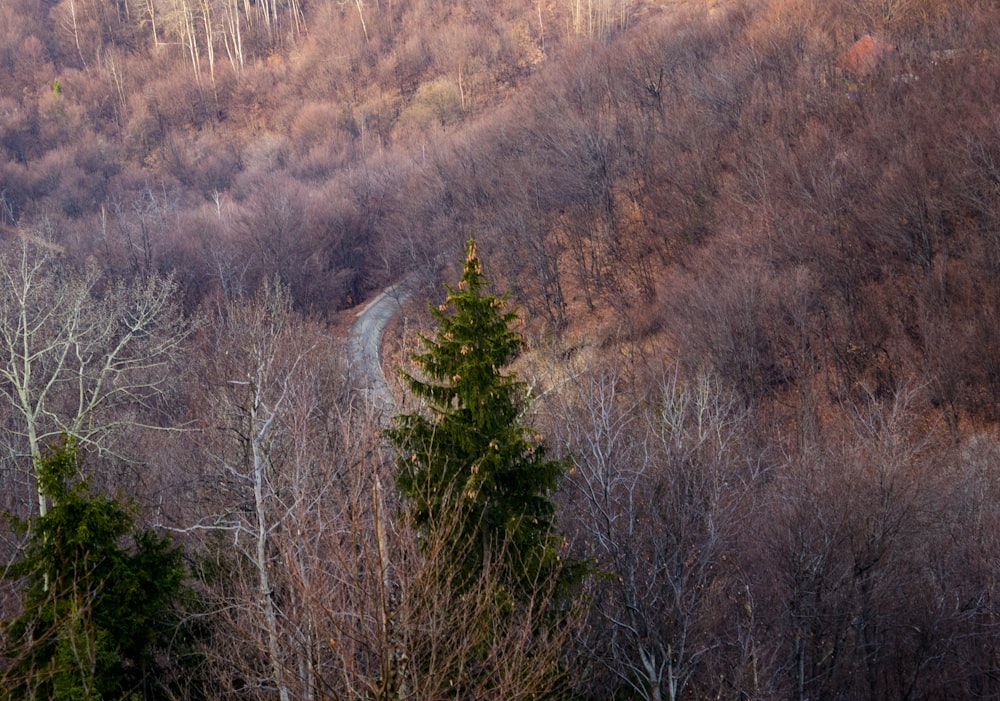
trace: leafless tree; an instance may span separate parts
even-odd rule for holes
[[[191,495],[190,513],[176,525],[214,565],[203,572],[203,585],[214,625],[214,639],[206,651],[213,674],[229,693],[245,698],[319,699],[323,698],[424,699],[452,698],[460,687],[464,698],[535,698],[540,691],[569,686],[561,672],[571,630],[568,624],[537,634],[552,615],[554,581],[540,583],[538,598],[515,610],[497,601],[495,576],[487,572],[471,591],[453,592],[437,576],[447,549],[419,537],[406,521],[392,488],[394,463],[381,436],[381,407],[353,390],[340,360],[344,350],[330,340],[323,325],[305,320],[292,310],[287,290],[273,283],[251,298],[227,302],[216,328],[205,330],[204,395],[195,405],[204,427],[201,446],[209,462]]]
[[[261,684],[274,688],[282,701],[294,697],[288,670],[288,651],[285,643],[278,564],[283,553],[276,548],[276,541],[289,520],[284,497],[287,441],[281,430],[295,391],[299,373],[307,370],[305,364],[315,338],[296,349],[293,339],[294,319],[288,290],[276,282],[264,285],[254,300],[238,298],[221,311],[210,345],[214,347],[206,359],[206,450],[217,471],[217,482],[225,486],[219,499],[213,500],[214,513],[205,516],[195,528],[231,533],[238,572],[243,572],[256,592],[246,592],[249,606],[236,618],[249,628],[258,626],[262,633],[260,656],[268,671]],[[240,575],[226,585],[239,588]]]
[[[128,427],[159,420],[151,413],[170,389],[191,326],[181,315],[173,279],[153,276],[132,284],[104,280],[92,266],[78,271],[53,252],[25,240],[5,249],[0,257],[0,392],[7,401],[6,446],[15,469],[30,475],[43,447],[67,433],[91,450],[116,452],[115,439]],[[46,514],[46,498],[37,491],[38,513]]]
[[[753,527],[765,543],[756,576],[773,583],[763,608],[776,633],[764,643],[773,650],[776,678],[784,678],[787,696],[803,699],[846,695],[853,698],[966,696],[962,685],[982,683],[983,657],[967,667],[954,656],[967,637],[975,638],[983,632],[983,568],[975,546],[993,538],[984,527],[980,496],[996,487],[964,458],[957,460],[940,451],[938,432],[913,413],[922,391],[905,387],[886,399],[869,395],[867,402],[839,407],[839,420],[828,422],[812,444],[777,469],[769,487],[767,517]],[[964,553],[968,566],[956,564],[957,552]],[[992,440],[979,447],[993,450]]]
[[[749,414],[708,375],[687,384],[673,371],[666,372],[651,392],[639,392],[619,370],[580,371],[558,394],[556,421],[561,427],[560,441],[576,464],[568,483],[568,510],[572,515],[572,535],[580,555],[591,555],[605,576],[597,578],[594,615],[585,640],[592,658],[610,674],[607,691],[624,687],[648,700],[677,699],[690,690],[706,694],[718,680],[722,668],[728,684],[744,684],[751,696],[762,691],[740,677],[757,663],[747,627],[756,627],[752,591],[732,556],[735,534],[750,506],[762,471],[742,453]],[[729,666],[713,666],[721,655]],[[733,597],[719,596],[722,591],[740,592]]]

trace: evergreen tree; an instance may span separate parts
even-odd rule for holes
[[[505,308],[506,298],[490,294],[472,239],[467,245],[463,276],[456,287],[447,286],[446,302],[430,309],[439,324],[435,338],[420,337],[425,350],[412,358],[422,371],[419,376],[403,372],[410,389],[425,405],[426,410],[397,416],[387,433],[399,452],[398,489],[408,501],[413,521],[428,539],[446,530],[446,557],[456,582],[469,581],[488,567],[500,575],[501,586],[514,595],[529,595],[540,582],[565,570],[557,555],[557,537],[553,529],[554,506],[550,496],[567,465],[562,461],[548,459],[541,438],[522,422],[528,398],[527,386],[505,368],[522,349],[523,339],[513,328],[518,314]]]
[[[166,634],[175,629],[172,605],[181,594],[184,571],[180,552],[166,538],[149,531],[135,531],[133,512],[115,499],[91,492],[86,481],[77,478],[77,453],[72,440],[38,460],[39,485],[53,506],[31,524],[11,518],[16,529],[31,536],[24,554],[7,572],[7,578],[24,580],[23,614],[5,624],[3,656],[11,662],[0,676],[0,698],[44,700],[137,699],[165,698],[157,656]],[[123,546],[131,538],[133,548]]]

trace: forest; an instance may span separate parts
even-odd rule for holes
[[[376,700],[991,699],[1000,697],[1000,47],[1000,5],[987,0],[0,0],[0,514],[0,699]],[[406,287],[380,349],[392,407],[376,396],[350,347],[357,312],[389,286]]]

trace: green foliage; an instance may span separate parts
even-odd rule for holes
[[[505,309],[505,297],[489,294],[474,242],[469,240],[463,275],[456,287],[447,286],[447,301],[431,310],[438,324],[435,338],[420,337],[425,350],[412,357],[420,375],[403,373],[412,393],[424,403],[423,410],[397,416],[386,433],[399,452],[397,486],[408,504],[409,514],[422,539],[428,578],[419,608],[444,613],[435,620],[418,626],[408,640],[407,650],[422,697],[487,698],[565,698],[572,689],[564,656],[574,614],[572,591],[586,570],[582,565],[561,559],[551,496],[568,464],[547,458],[542,438],[523,422],[528,400],[527,386],[506,368],[523,348],[515,312]]]
[[[512,328],[517,319],[516,312],[504,309],[505,298],[489,294],[473,241],[469,241],[463,275],[456,288],[448,286],[447,302],[431,310],[439,324],[435,339],[420,337],[426,350],[412,358],[423,371],[420,377],[403,372],[411,391],[426,404],[427,411],[400,415],[387,433],[399,452],[398,488],[410,504],[410,515],[427,537],[447,530],[447,557],[458,580],[474,577],[488,568],[500,569],[502,586],[514,594],[530,594],[537,583],[561,568],[553,525],[554,506],[550,496],[567,465],[562,461],[547,459],[542,439],[522,423],[528,395],[526,385],[504,369],[522,348],[522,337]]]
[[[6,576],[24,581],[22,615],[4,624],[5,656],[11,662],[0,678],[0,698],[77,700],[141,698],[166,698],[156,653],[162,650],[165,635],[176,628],[172,606],[181,596],[184,571],[180,552],[167,539],[147,530],[135,531],[133,509],[115,499],[91,492],[87,482],[78,478],[76,447],[70,440],[39,460],[38,470],[41,487],[54,506],[30,524],[11,518],[16,529],[31,534],[25,551]],[[131,539],[132,548],[123,547]]]

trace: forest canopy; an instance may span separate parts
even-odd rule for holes
[[[170,536],[189,564],[193,627],[184,658],[184,698],[444,698],[457,670],[468,670],[466,698],[536,698],[543,688],[571,698],[990,698],[1000,695],[1000,615],[995,593],[1000,545],[1000,286],[1000,7],[986,0],[458,1],[311,2],[8,0],[0,4],[0,259],[3,280],[0,509],[27,523],[49,507],[36,482],[43,449],[66,431],[82,446],[76,468],[97,499],[135,498],[136,529]],[[509,368],[526,387],[518,418],[544,436],[549,458],[565,466],[551,492],[560,556],[594,566],[571,624],[542,639],[537,606],[496,627],[495,578],[478,578],[459,607],[434,572],[445,547],[405,514],[396,452],[383,441],[384,405],[368,393],[348,332],[363,304],[392,288],[396,305],[377,356],[397,408],[416,402],[399,374],[436,321],[424,302],[439,299],[439,281],[461,279],[462,246],[472,237],[497,289],[510,291],[524,344]],[[19,621],[26,579],[7,576],[0,594],[0,618]],[[18,563],[32,547],[26,532],[0,528],[0,563]],[[579,674],[533,676],[534,662]]]

